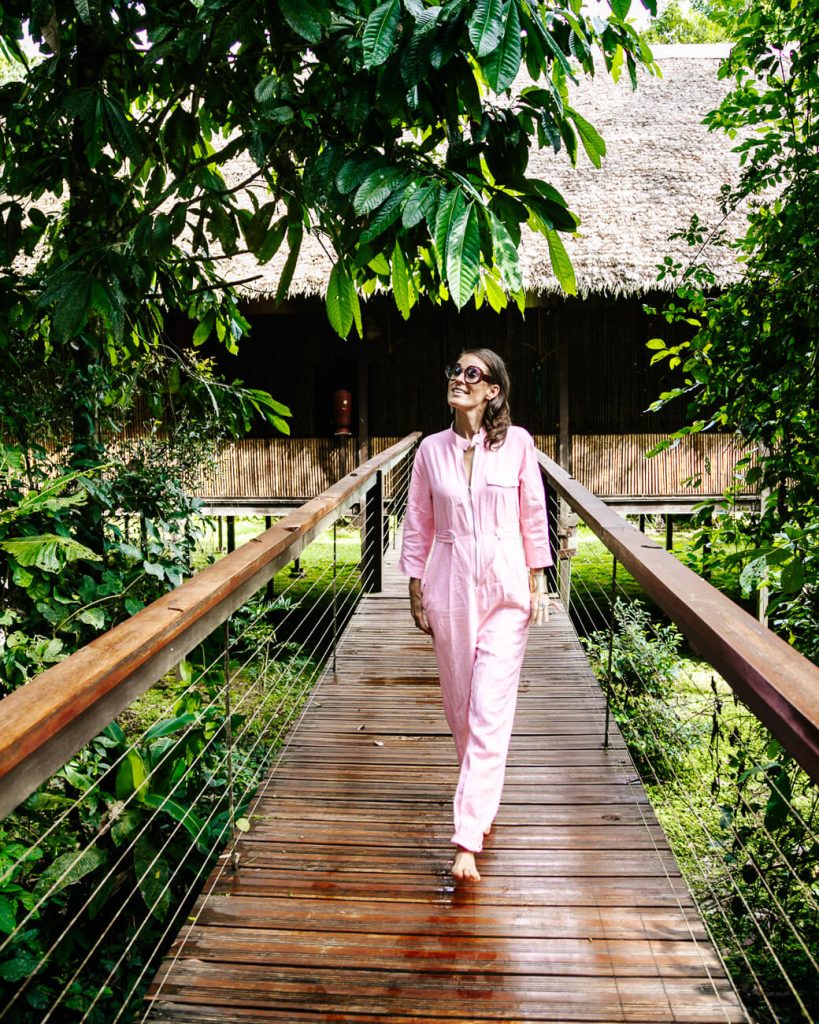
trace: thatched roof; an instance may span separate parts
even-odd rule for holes
[[[639,88],[633,92],[626,73],[616,86],[603,71],[594,80],[581,80],[571,103],[602,135],[609,149],[601,170],[596,170],[581,151],[576,168],[572,168],[564,152],[555,155],[551,149],[534,151],[527,172],[556,186],[581,219],[579,238],[564,238],[575,267],[580,294],[636,295],[665,285],[657,283],[657,266],[668,253],[690,257],[686,245],[669,242],[669,235],[686,227],[693,212],[712,225],[719,221],[718,196],[722,185],[736,181],[738,162],[725,135],[708,132],[701,122],[706,114],[720,104],[729,86],[716,78],[720,59],[728,54],[727,46],[655,46],[654,51],[664,77],[655,78],[641,72]],[[560,291],[551,269],[546,240],[525,230],[521,254],[526,290],[539,295]],[[332,260],[316,238],[306,239],[290,295],[324,294]],[[269,264],[260,268],[251,257],[237,257],[230,263],[229,280],[256,279],[239,286],[246,298],[265,298],[274,294],[285,256],[281,254]],[[720,285],[736,277],[736,266],[728,254],[709,254]],[[248,168],[237,164],[227,175],[240,181]]]

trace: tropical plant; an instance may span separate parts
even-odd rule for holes
[[[679,684],[681,635],[674,625],[653,624],[651,614],[641,603],[617,598],[613,607],[612,630],[598,630],[581,639],[598,679],[605,687],[616,718],[638,768],[649,778],[664,778],[674,773],[703,738],[697,723],[681,724],[675,709],[675,687]]]

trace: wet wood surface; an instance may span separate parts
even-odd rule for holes
[[[336,675],[326,672],[252,814],[252,829],[239,843],[240,867],[234,875],[222,859],[161,966],[149,993],[149,1021],[181,1024],[344,1021],[402,1024],[421,1021],[708,1022],[745,1020],[617,731],[607,751],[602,746],[605,705],[570,623],[562,611],[530,634],[502,804],[495,828],[478,860],[482,882],[455,886],[450,873],[451,799],[458,774],[453,745],[441,710],[432,643],[412,627],[404,582],[388,558],[383,593],[365,598],[342,639]]]

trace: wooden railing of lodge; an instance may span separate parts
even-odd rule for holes
[[[420,435],[413,433],[366,462],[263,533],[0,701],[0,818],[7,814],[67,761],[138,696],[171,669],[351,506],[366,498],[367,549],[383,549],[383,476],[410,453]],[[547,484],[580,516],[688,638],[694,648],[713,665],[814,780],[819,781],[819,669],[621,517],[540,451],[537,455]],[[381,588],[376,570],[371,589]]]
[[[0,818],[4,817],[104,728],[139,695],[160,679],[269,581],[275,573],[295,559],[312,540],[358,502],[365,508],[365,543],[362,562],[374,564],[370,589],[380,589],[378,556],[384,546],[383,482],[386,474],[411,453],[420,435],[414,432],[367,461],[257,537],[215,563],[0,701]]]
[[[542,452],[537,455],[547,484],[575,511],[685,636],[691,645],[731,686],[738,696],[791,754],[812,779],[819,784],[819,668],[652,540],[625,520]]]

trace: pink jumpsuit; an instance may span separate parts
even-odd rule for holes
[[[484,831],[491,826],[499,806],[516,703],[519,676],[526,645],[530,613],[528,567],[537,568],[551,565],[543,485],[531,436],[522,428],[511,426],[501,448],[486,450],[483,430],[469,442],[450,429],[424,438],[417,452],[409,492],[400,565],[406,575],[422,579],[423,605],[432,630],[445,712],[455,743],[461,772],[454,800],[454,843],[476,853],[482,849]],[[471,444],[475,446],[471,482],[467,480],[463,454]]]

